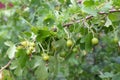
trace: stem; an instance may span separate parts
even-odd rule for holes
[[[32,24],[22,17],[19,18],[23,19],[30,27],[34,27],[33,26]]]
[[[87,24],[86,20],[84,20],[83,23],[88,29],[88,33],[91,32],[92,32],[93,38],[94,36],[94,32],[91,28],[93,27],[90,27],[88,23]]]
[[[70,34],[69,33],[66,29],[65,27],[64,30],[68,37],[68,40],[70,38]]]
[[[80,23],[80,21],[84,20],[83,18],[82,20],[78,20],[74,21],[64,24],[63,23],[63,27],[69,27],[69,26],[74,24],[75,23]],[[120,12],[120,9],[116,10],[117,9],[112,9],[111,11],[110,9],[108,13],[104,12],[98,12],[99,15],[102,15],[110,13],[119,12]],[[88,20],[94,17],[95,16],[90,15],[86,17],[85,20]]]
[[[45,53],[45,49],[43,47],[41,43],[38,43],[38,46],[42,49],[43,53]]]
[[[83,20],[83,22],[84,26],[88,28],[88,33],[90,29],[88,22],[87,24],[86,20]]]
[[[1,72],[8,67],[11,63],[13,59],[11,59],[7,64],[0,69],[0,73]]]

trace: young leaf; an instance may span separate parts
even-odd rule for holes
[[[107,17],[107,18],[106,22],[104,26],[109,27],[111,24],[112,26],[112,24],[111,20]]]
[[[3,43],[7,46],[10,46],[14,44],[10,41],[7,41]]]
[[[16,46],[15,45],[11,45],[7,51],[6,53],[10,59],[13,59],[15,56]]]

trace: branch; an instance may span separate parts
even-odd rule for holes
[[[66,27],[67,25],[67,27],[75,23],[79,23],[80,21],[81,20],[77,20],[75,21],[64,24],[63,23],[63,27]]]
[[[110,9],[108,13],[104,12],[100,12],[97,14],[102,15],[110,13],[119,12],[120,12],[120,9],[116,10],[117,9],[112,9],[111,11]],[[63,23],[63,27],[68,27],[73,24],[75,23],[79,23],[80,21],[81,20],[77,20],[75,21],[64,24]],[[95,16],[90,15],[86,17],[85,20],[87,20],[93,18]],[[84,19],[83,18],[83,20],[84,20]]]
[[[0,73],[1,72],[11,64],[12,60],[12,58],[7,64],[0,69]]]

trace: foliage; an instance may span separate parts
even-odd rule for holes
[[[73,0],[13,0],[10,2],[7,0],[3,0],[5,1],[0,2],[0,46],[0,68],[1,66],[0,73],[0,80],[119,80],[120,76],[120,37],[120,17],[120,0],[78,0],[79,1]]]

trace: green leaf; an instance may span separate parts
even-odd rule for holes
[[[112,26],[112,24],[111,20],[107,17],[106,22],[104,26],[109,27],[111,24]]]
[[[118,12],[114,12],[116,13],[111,13],[108,15],[109,19],[113,22],[118,21],[120,21],[120,13]]]
[[[50,36],[51,36],[51,32],[47,30],[39,30],[38,33],[37,38],[36,36],[37,41],[41,41]]]
[[[77,5],[76,4],[75,0],[70,0],[73,5]]]
[[[55,57],[51,56],[49,62],[49,72],[52,74],[54,74],[54,77],[56,73],[58,68],[57,65],[58,63]]]
[[[70,58],[69,61],[70,64],[73,65],[78,65],[79,64],[77,60],[73,58]]]
[[[67,80],[65,77],[65,75],[63,73],[59,72],[56,76],[55,80]]]
[[[112,2],[107,2],[107,4],[106,2],[102,8],[100,8],[98,9],[102,12],[108,12],[112,7]]]
[[[111,78],[115,75],[113,73],[105,72],[105,73],[100,75],[100,78]]]
[[[67,76],[69,76],[69,64],[68,66],[65,62],[64,64],[61,64],[60,67],[59,72],[62,72],[62,77],[65,78]],[[67,67],[66,68],[66,69],[63,68]]]
[[[36,78],[37,76],[37,80],[48,80],[48,74],[47,69],[43,61],[41,59],[40,66],[36,69],[35,74]]]
[[[92,45],[91,40],[93,35],[91,34],[93,33],[90,33],[86,35],[85,38],[85,50],[90,51],[92,49]]]
[[[13,60],[11,63],[10,68],[12,70],[16,69],[19,65],[17,60]]]
[[[88,6],[93,6],[94,5],[94,1],[92,0],[84,0],[83,4],[85,4],[83,5],[90,7]]]
[[[58,51],[65,48],[66,44],[65,38],[64,40],[63,38],[57,41],[54,41],[52,42],[52,46],[58,50]]]
[[[26,63],[29,59],[29,54],[28,56],[25,49],[21,49],[17,51],[15,57],[15,59],[16,57],[20,67],[23,68],[26,64]]]
[[[14,74],[17,76],[22,76],[23,70],[21,67],[19,67],[15,69]]]
[[[32,36],[31,32],[29,32],[26,31],[22,33],[28,37],[31,37]]]
[[[26,63],[29,59],[29,56],[26,54],[21,55],[18,59],[18,61],[22,69],[25,65],[26,67]]]
[[[116,74],[112,77],[112,80],[120,80],[120,73],[118,73]]]
[[[97,16],[97,11],[95,7],[94,2],[93,0],[85,0],[83,3],[82,7],[82,11],[86,13],[91,14],[93,16]]]
[[[11,75],[9,70],[3,70],[4,80],[14,80],[12,75]]]
[[[84,43],[85,41],[85,37],[82,37],[80,41],[80,43]]]
[[[31,27],[31,31],[35,34],[37,34],[39,30],[39,28],[37,27]]]
[[[87,13],[93,16],[97,16],[97,9],[96,11],[94,7],[89,7],[83,6],[82,8],[83,12]]]
[[[16,47],[15,45],[11,45],[7,51],[6,53],[10,59],[13,59],[15,57]]]
[[[34,56],[33,65],[33,69],[34,69],[40,65],[41,64],[41,60],[42,60],[40,56]]]
[[[120,0],[113,0],[113,5],[118,6],[120,6]]]
[[[49,18],[45,18],[43,24],[47,26],[49,26],[53,25],[54,21],[54,19],[47,17]]]
[[[99,71],[99,67],[96,65],[92,67],[91,70],[92,73],[97,73]]]
[[[118,57],[113,57],[112,60],[117,63],[120,64],[120,56],[116,56]]]
[[[23,55],[24,54],[26,54],[24,49],[19,49],[21,50],[17,50],[15,57],[17,57],[17,58]]]
[[[43,23],[44,25],[48,26],[52,26],[54,23],[55,22],[53,13],[50,11],[49,12],[45,17]],[[51,7],[52,7],[52,6],[51,5]]]

